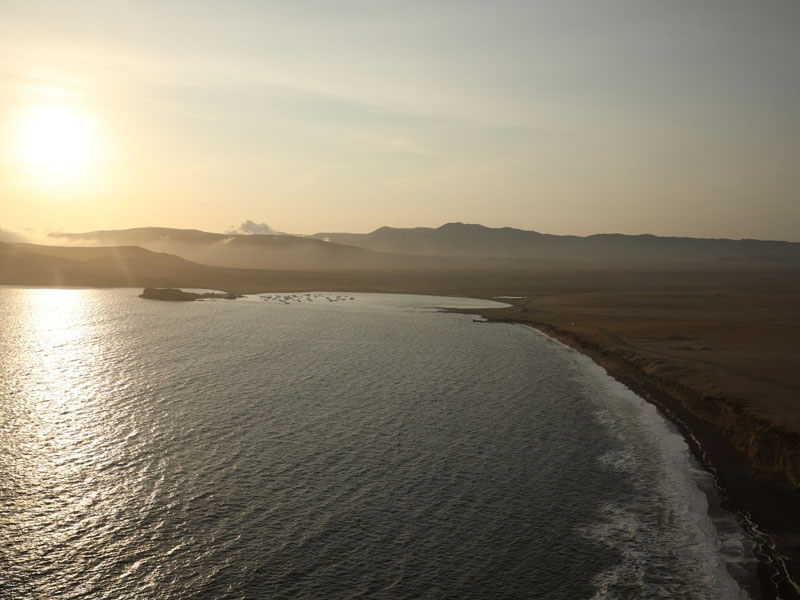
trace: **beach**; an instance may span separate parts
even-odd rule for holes
[[[528,327],[474,323],[474,316],[443,314],[437,307],[457,306],[473,312],[488,303],[463,298],[377,294],[305,294],[301,301],[261,297],[171,303],[140,299],[135,290],[18,289],[0,289],[5,364],[3,430],[2,528],[8,540],[0,549],[0,598],[188,598],[353,598],[546,598],[762,598],[750,538],[729,512],[716,510],[708,473],[697,467],[681,437],[650,405],[606,375],[589,359]]]
[[[673,278],[665,274],[638,285],[609,281],[584,279],[583,287],[542,289],[529,296],[504,299],[511,307],[479,311],[489,321],[519,323],[532,326],[589,356],[612,376],[654,404],[681,430],[697,458],[715,475],[727,507],[737,513],[760,544],[765,593],[784,598],[797,597],[800,556],[800,514],[797,510],[800,475],[797,453],[800,425],[792,409],[798,393],[797,348],[798,319],[790,301],[795,285],[787,278],[755,279],[731,289],[724,275],[709,275],[681,289],[668,283]]]

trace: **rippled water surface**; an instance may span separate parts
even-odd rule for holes
[[[287,302],[251,297],[240,300],[170,303],[137,299],[138,290],[52,290],[4,288],[0,298],[0,599],[384,598],[756,598],[750,544],[728,515],[710,521],[704,487],[711,483],[690,458],[685,444],[652,409],[582,356],[522,326],[475,323],[470,316],[436,313],[435,305],[469,305],[465,300],[402,296],[318,294]]]

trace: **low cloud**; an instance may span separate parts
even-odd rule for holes
[[[265,223],[257,223],[251,220],[247,220],[237,227],[232,226],[226,233],[231,234],[251,234],[274,235],[282,235],[282,233],[273,229]]]
[[[0,242],[9,243],[24,243],[48,246],[78,246],[97,245],[100,241],[86,238],[74,239],[65,236],[70,234],[65,234],[61,228],[56,230],[28,228],[6,228],[0,227]]]
[[[11,229],[0,228],[0,242],[8,242],[12,243],[21,242],[30,242],[33,236],[28,232]]]

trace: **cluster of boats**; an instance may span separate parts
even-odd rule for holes
[[[356,299],[352,296],[328,294],[322,293],[305,293],[303,294],[263,294],[259,295],[260,299],[271,302],[277,302],[285,304],[326,300],[328,302],[332,302],[351,301]]]

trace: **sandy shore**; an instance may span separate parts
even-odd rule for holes
[[[533,326],[588,355],[621,382],[657,406],[682,431],[696,457],[716,476],[726,507],[739,515],[746,528],[759,541],[760,574],[766,598],[800,598],[800,520],[800,496],[797,477],[798,425],[793,404],[798,398],[795,368],[797,315],[792,317],[748,297],[735,299],[735,306],[723,311],[725,301],[693,294],[670,298],[670,294],[601,292],[581,290],[506,300],[513,307],[478,311],[490,321],[520,323]],[[773,321],[788,319],[782,328]],[[745,305],[757,313],[748,315]]]

